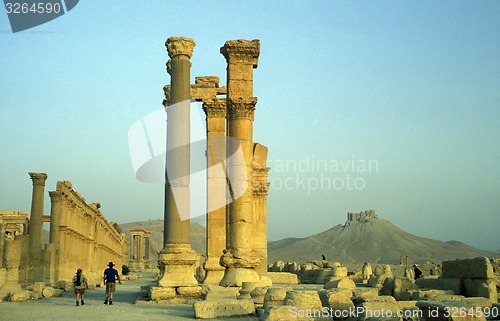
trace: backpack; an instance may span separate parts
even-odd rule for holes
[[[76,280],[75,285],[77,286],[81,286],[81,274],[79,274],[76,276]]]

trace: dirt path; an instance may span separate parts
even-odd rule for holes
[[[113,300],[114,306],[104,305],[105,290],[101,288],[87,290],[85,294],[85,305],[76,307],[74,292],[65,292],[61,298],[43,299],[19,303],[13,302],[6,302],[0,303],[0,320],[32,321],[57,320],[64,320],[123,321],[130,320],[157,321],[177,321],[194,319],[194,311],[192,305],[178,305],[134,304],[139,295],[140,286],[151,284],[151,278],[144,278],[132,281],[127,281],[121,285],[117,284],[117,291]],[[257,317],[240,317],[238,318],[223,318],[228,321],[258,321]]]

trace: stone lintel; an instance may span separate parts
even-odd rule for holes
[[[231,63],[252,64],[253,68],[257,68],[258,64],[258,59],[260,52],[260,40],[256,39],[252,40],[253,41],[240,39],[241,40],[232,40],[226,41],[224,45],[220,50],[221,54],[226,58],[227,63]]]
[[[165,43],[169,57],[172,58],[179,56],[187,56],[189,60],[193,54],[193,50],[196,44],[194,40],[190,38],[184,37],[169,37]]]
[[[49,215],[43,215],[42,218],[42,222],[50,222],[51,220],[51,216]]]
[[[48,177],[46,173],[41,173],[29,172],[30,178],[32,179],[34,187],[35,186],[45,186],[45,182],[47,178]]]
[[[205,82],[200,83],[195,83],[190,86],[190,93],[191,99],[201,102],[209,101],[216,98],[219,95],[227,95],[227,90],[226,86],[220,87],[213,83]],[[169,106],[170,94],[170,85],[165,85],[163,88],[165,98],[162,102],[163,106],[165,107]],[[214,75],[209,77],[215,77]]]

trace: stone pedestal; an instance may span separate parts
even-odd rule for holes
[[[32,180],[33,188],[31,210],[29,229],[29,266],[28,270],[29,276],[29,282],[32,283],[43,280],[42,256],[41,258],[42,250],[42,233],[43,227],[42,223],[44,208],[44,188],[47,177],[47,173],[36,173],[30,172],[29,174]]]
[[[227,103],[227,136],[231,138],[226,145],[227,165],[227,172],[230,183],[229,196],[232,202],[228,204],[226,250],[220,261],[226,268],[224,276],[220,284],[224,286],[241,286],[243,282],[258,282],[260,278],[254,268],[259,265],[262,258],[255,252],[254,247],[253,191],[251,181],[252,177],[253,125],[254,110],[257,100],[253,95],[253,68],[257,68],[257,62],[260,50],[260,44],[258,40],[237,40],[226,42],[221,51],[227,62],[227,80],[228,84]]]
[[[164,223],[164,247],[160,254],[159,262],[162,275],[159,281],[159,286],[194,286],[198,284],[195,278],[195,265],[198,261],[198,256],[190,247],[190,192],[189,188],[190,160],[190,151],[189,147],[190,141],[190,70],[191,64],[190,59],[192,55],[195,43],[192,39],[181,37],[171,37],[165,42],[170,59],[167,65],[167,70],[171,76],[170,96],[167,102],[167,142],[166,165],[165,200]]]

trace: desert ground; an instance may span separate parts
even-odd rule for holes
[[[105,293],[105,288],[88,289],[85,294],[85,306],[75,306],[75,297],[73,292],[65,292],[62,297],[29,301],[19,303],[13,302],[6,302],[0,303],[0,320],[32,321],[55,320],[93,320],[112,321],[143,320],[151,321],[160,320],[177,321],[194,319],[194,311],[192,305],[161,305],[154,303],[135,304],[141,286],[151,284],[153,275],[145,273],[143,278],[118,284],[112,306],[103,304]],[[257,321],[258,317],[230,317],[223,320],[232,321],[240,320]]]

